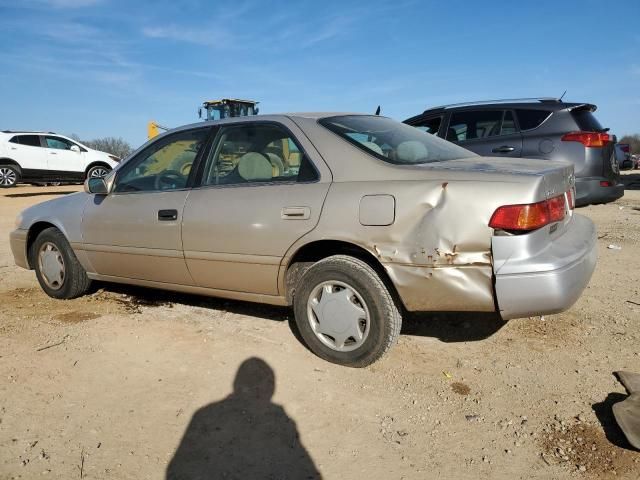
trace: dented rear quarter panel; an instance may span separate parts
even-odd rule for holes
[[[519,159],[493,159],[481,157],[409,166],[392,165],[377,159],[345,141],[336,141],[336,135],[317,124],[315,119],[296,119],[331,169],[333,180],[317,227],[294,244],[283,261],[285,266],[298,249],[313,241],[329,239],[352,243],[368,251],[379,260],[394,284],[406,308],[411,311],[495,311],[491,242],[493,231],[488,225],[492,213],[501,205],[541,201],[568,188],[567,173],[573,166],[557,162],[537,161],[534,166],[531,161]],[[391,195],[395,200],[394,222],[390,225],[361,225],[359,208],[363,197],[368,195]]]

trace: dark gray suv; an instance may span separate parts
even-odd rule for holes
[[[603,128],[593,114],[597,107],[587,103],[568,103],[552,98],[476,102],[443,106],[429,109],[403,122],[446,139],[483,156],[521,157],[571,161],[575,166],[576,188],[576,206],[609,202],[624,196],[624,186],[620,180],[619,169],[615,151],[616,137]]]

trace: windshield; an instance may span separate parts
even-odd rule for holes
[[[417,164],[434,162],[478,156],[476,154],[433,135],[419,130],[414,127],[381,116],[349,115],[320,119],[320,124],[370,154],[389,163],[400,164]]]

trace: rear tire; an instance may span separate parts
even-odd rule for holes
[[[343,255],[335,255],[322,260],[311,266],[304,274],[294,295],[294,308],[296,324],[301,335],[308,348],[319,357],[336,364],[352,367],[365,367],[380,359],[396,341],[400,332],[402,320],[399,308],[386,285],[372,267],[360,259]]]
[[[10,188],[16,186],[19,181],[21,177],[19,168],[13,165],[0,165],[0,188]]]
[[[37,278],[42,289],[51,297],[59,299],[70,299],[78,297],[86,293],[91,285],[91,281],[88,277],[86,272],[77,259],[67,239],[57,228],[51,227],[42,231],[33,243],[29,252],[31,264],[35,269]]]

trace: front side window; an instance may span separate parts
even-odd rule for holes
[[[76,144],[70,141],[60,137],[46,136],[45,139],[46,145],[48,148],[64,150],[69,150],[72,146]]]
[[[388,118],[377,116],[355,115],[322,118],[319,123],[345,140],[380,159],[389,163],[398,164],[418,164],[442,161],[454,159],[474,157],[476,154],[448,142],[434,135],[426,134],[412,126],[397,122]]]
[[[315,171],[289,131],[275,124],[248,123],[222,128],[215,146],[212,150],[205,171],[203,185],[225,185],[264,182],[286,182],[311,181],[317,179]]]
[[[181,189],[186,187],[188,178],[193,164],[206,139],[209,129],[201,129],[175,133],[159,140],[154,143],[124,165],[118,175],[114,191],[119,192],[160,191]]]
[[[10,142],[23,145],[37,147],[41,147],[40,138],[38,135],[19,135],[11,138]]]
[[[418,123],[414,124],[415,127],[424,132],[432,134],[437,134],[440,128],[442,122],[443,116],[439,116],[437,117],[431,118],[419,121]]]

